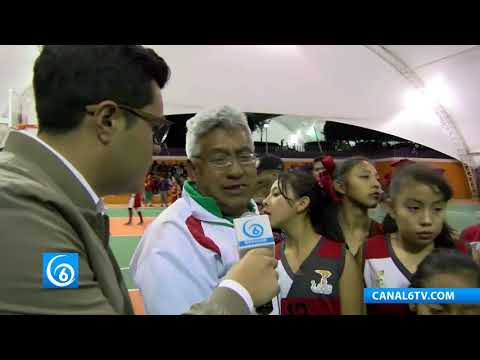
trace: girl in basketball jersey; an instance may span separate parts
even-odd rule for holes
[[[333,189],[329,191],[333,203],[326,215],[328,219],[326,222],[331,225],[326,234],[333,239],[345,242],[348,249],[360,265],[363,259],[362,246],[367,239],[374,235],[383,233],[383,226],[369,217],[368,211],[377,207],[381,199],[382,189],[377,170],[367,158],[361,157],[354,157],[343,161],[337,167],[332,157],[325,157],[321,160],[326,170],[320,175],[320,179],[326,189],[333,186]],[[334,178],[330,181],[332,174]]]
[[[436,249],[420,263],[416,272],[411,280],[411,288],[480,288],[480,267],[470,257],[455,250],[447,249]],[[410,310],[418,315],[480,315],[480,304],[409,304]]]
[[[444,177],[425,165],[417,164],[412,164],[403,167],[394,173],[389,190],[389,198],[387,202],[387,208],[397,230],[393,233],[374,236],[365,243],[364,278],[366,287],[400,288],[409,287],[412,277],[421,261],[436,248],[455,248],[449,226],[445,223],[447,202],[452,198],[452,189]],[[404,304],[372,304],[367,307],[369,314],[408,314],[408,307]]]
[[[277,270],[279,274],[280,294],[279,313],[283,315],[324,315],[363,314],[362,294],[363,284],[360,270],[352,255],[347,251],[344,243],[332,240],[320,235],[322,227],[321,223],[325,202],[329,200],[327,194],[310,174],[292,172],[280,174],[278,180],[273,183],[269,196],[263,201],[262,212],[269,216],[272,227],[286,231],[286,240],[276,245],[275,253],[279,262]]]
[[[134,208],[137,213],[141,221],[137,224],[142,226],[143,222],[143,218],[142,213],[140,209],[141,207],[142,197],[142,193],[134,193],[130,195],[128,206],[129,219],[127,223],[124,225],[131,225],[132,221],[133,211]]]

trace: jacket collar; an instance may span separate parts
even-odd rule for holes
[[[199,192],[195,183],[191,181],[186,181],[184,184],[182,197],[188,202],[192,208],[192,215],[202,221],[213,222],[218,222],[227,226],[233,226],[233,217],[231,217],[224,215],[218,205],[217,201],[212,197],[205,196],[200,193]],[[258,209],[254,201],[250,200],[246,210],[253,212],[258,213]]]
[[[95,204],[90,194],[85,187],[63,161],[40,142],[30,136],[17,131],[10,132],[6,141],[4,151],[9,152],[21,157],[36,166],[38,171],[50,178],[77,206],[97,212],[97,204]]]

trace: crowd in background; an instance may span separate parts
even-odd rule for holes
[[[188,178],[187,171],[183,165],[175,165],[173,166],[164,164],[154,161],[145,179],[144,186],[144,202],[147,207],[153,207],[153,198],[158,195],[160,200],[160,207],[166,207],[176,201],[181,196],[183,184]]]

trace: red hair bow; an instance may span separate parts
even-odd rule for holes
[[[340,203],[341,199],[338,197],[336,192],[334,188],[334,182],[332,176],[335,169],[335,165],[334,158],[329,155],[322,157],[321,162],[325,169],[325,170],[321,172],[317,178],[317,182],[320,187],[327,193],[331,200],[335,203]]]
[[[322,158],[320,161],[324,167],[326,172],[332,176],[335,169],[335,164],[333,156],[327,155],[323,157]]]
[[[389,191],[389,187],[392,179],[392,172],[388,173],[383,177],[382,186],[384,192],[387,193]]]

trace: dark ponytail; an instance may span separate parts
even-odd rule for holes
[[[294,171],[288,173],[284,172],[279,175],[278,182],[279,192],[290,204],[294,199],[288,197],[287,192],[288,186],[290,186],[294,193],[297,199],[306,196],[310,198],[310,204],[308,210],[308,214],[312,225],[316,232],[330,239],[335,240],[342,241],[343,237],[337,218],[336,212],[331,209],[336,206],[328,193],[317,180],[310,174],[298,171]]]

